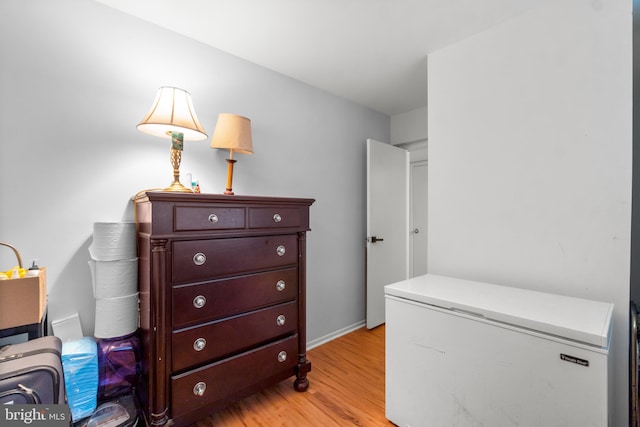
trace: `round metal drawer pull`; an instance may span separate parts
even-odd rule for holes
[[[287,354],[286,351],[281,351],[280,353],[279,351],[277,358],[278,356],[278,361],[282,363],[283,362],[285,362],[287,358]]]
[[[281,222],[282,218],[280,214],[277,213],[273,215],[273,220],[276,224],[277,223]]]
[[[205,348],[206,344],[206,339],[202,338],[197,338],[199,339],[195,340],[193,346],[194,350],[199,351],[203,350]]]
[[[283,256],[285,254],[286,250],[284,246],[283,245],[279,245],[276,250],[278,255],[279,256]]]
[[[286,318],[285,316],[281,314],[281,315],[278,316],[276,320],[277,325],[282,326],[285,324]]]
[[[206,261],[206,255],[200,252],[194,255],[193,260],[194,264],[199,266],[204,264]]]
[[[199,382],[194,386],[193,390],[193,394],[197,396],[203,396],[206,389],[206,384],[203,382]]]
[[[214,224],[218,222],[218,217],[217,215],[212,213],[213,214],[210,214],[208,218],[209,222],[214,223]]]
[[[197,295],[193,300],[193,306],[198,309],[203,308],[206,303],[206,298],[202,295]]]
[[[276,284],[276,288],[278,291],[282,291],[286,288],[286,284],[284,280],[279,280]]]

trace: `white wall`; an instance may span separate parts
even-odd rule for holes
[[[427,107],[426,106],[391,116],[390,119],[391,144],[404,148],[410,152],[410,162],[427,161]]]
[[[632,64],[631,2],[627,0],[595,1],[566,0],[545,3],[537,9],[483,33],[431,54],[428,59],[429,186],[428,190],[429,226],[429,272],[610,302],[614,303],[615,417],[617,426],[627,426],[628,384],[628,328],[632,148],[631,122]]]
[[[634,160],[633,186],[632,226],[631,269],[631,299],[636,305],[640,304],[640,150],[634,150],[633,154]],[[633,146],[640,147],[640,3],[636,1],[633,4],[633,76],[634,81],[633,88]]]
[[[391,143],[395,145],[408,143],[412,143],[426,141],[427,137],[427,107],[426,106],[391,116],[390,121]]]
[[[47,267],[51,318],[56,319],[79,310],[84,333],[93,334],[94,309],[88,260],[94,222],[133,220],[131,197],[140,190],[170,185],[169,142],[137,131],[135,127],[149,109],[159,86],[173,85],[190,90],[199,119],[211,137],[219,112],[239,113],[252,119],[255,154],[238,156],[233,181],[235,194],[272,195],[316,198],[311,210],[311,231],[308,236],[308,340],[313,340],[364,320],[365,138],[389,140],[389,117],[347,101],[91,1],[73,0],[6,0],[0,3],[0,53],[0,240],[16,245],[26,262],[36,257]],[[203,192],[222,193],[226,182],[225,152],[207,148],[209,141],[186,142],[181,170],[198,176]],[[0,266],[12,267],[16,261],[9,250],[0,253]]]

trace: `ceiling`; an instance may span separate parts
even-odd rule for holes
[[[541,0],[133,0],[96,0],[99,2],[156,24],[224,51],[388,115],[403,113],[426,105],[426,55],[449,44],[489,28],[539,5]]]

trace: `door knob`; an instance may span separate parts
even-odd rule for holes
[[[369,238],[369,241],[372,243],[374,243],[385,240],[383,238],[379,238],[375,236],[373,236]]]

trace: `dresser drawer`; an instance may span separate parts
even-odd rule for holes
[[[298,271],[297,266],[280,270],[266,272],[197,284],[174,286],[172,291],[173,299],[172,315],[174,328],[184,327],[190,324],[205,322],[271,305],[278,303],[295,299],[298,291]]]
[[[173,417],[179,417],[196,409],[209,405],[213,405],[217,402],[235,397],[239,398],[246,394],[246,390],[257,384],[274,379],[283,379],[295,374],[295,367],[297,362],[298,344],[298,335],[287,338],[270,344],[180,375],[171,376],[171,404]]]
[[[298,318],[297,314],[298,306],[297,301],[291,302],[255,311],[195,327],[173,332],[172,339],[173,351],[173,369],[177,371],[236,353],[278,337],[294,333],[296,331]]]
[[[174,226],[176,231],[218,230],[231,229],[241,229],[245,228],[245,208],[241,207],[231,207],[215,205],[208,205],[204,206],[175,206],[175,219]]]
[[[280,235],[276,236],[234,238],[187,241],[178,241],[173,243],[172,260],[172,281],[181,282],[220,277],[245,272],[249,272],[295,264],[298,260],[297,235]]]
[[[293,207],[261,207],[259,208],[249,208],[249,228],[276,228],[299,227],[304,221],[306,222],[305,210]]]

